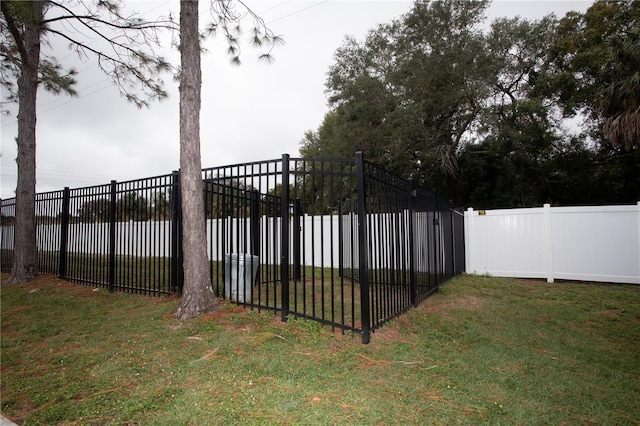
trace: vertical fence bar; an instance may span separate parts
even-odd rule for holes
[[[409,251],[408,255],[409,259],[409,274],[410,296],[410,304],[417,308],[418,300],[418,296],[416,284],[416,276],[417,274],[415,260],[415,243],[414,238],[415,230],[414,217],[416,198],[416,191],[414,179],[409,179],[408,186],[409,193],[408,224]]]
[[[289,313],[289,224],[289,191],[290,187],[289,178],[289,171],[290,167],[288,154],[283,154],[282,159],[282,181],[281,218],[281,264],[280,270],[282,286],[281,304],[282,308],[281,317],[282,321],[286,321]]]
[[[336,234],[340,217],[339,195],[340,183],[339,169],[342,165],[339,163],[331,163],[330,189],[331,187],[329,204],[331,209],[329,213],[329,272],[330,292],[329,297],[331,301],[331,315],[330,322],[335,323],[338,312],[337,311],[336,296],[337,284],[336,280],[337,276],[337,268],[339,268],[339,263],[337,258],[338,254],[338,248],[336,244],[337,237]],[[335,329],[333,325],[331,329]]]
[[[440,240],[439,237],[439,215],[438,198],[437,193],[434,192],[434,206],[433,210],[434,214],[433,221],[433,233],[434,237],[433,242],[433,262],[435,282],[435,287],[438,288],[440,283],[439,255]]]
[[[250,227],[249,225],[250,233],[250,253],[256,256],[260,256],[260,194],[257,189],[250,192]]]
[[[298,282],[301,278],[301,252],[300,247],[301,243],[300,239],[301,227],[300,219],[302,214],[301,204],[301,200],[297,197],[293,202],[293,234],[292,238],[294,269],[294,279]]]
[[[299,296],[298,286],[304,288],[308,272],[308,268],[303,268],[300,279],[295,281],[294,288],[294,303],[296,311],[299,310],[299,299],[302,299],[303,312],[305,311],[306,305],[305,306],[306,300],[304,296],[304,292]],[[309,176],[309,172],[304,172],[296,185],[296,188],[300,187],[300,191],[302,196],[302,211],[307,212],[311,210],[308,197],[307,196]],[[301,239],[304,243],[301,248],[301,255],[304,260],[306,267],[307,263],[307,254],[309,250],[307,244],[309,234],[308,230],[311,225],[305,212],[301,225],[302,228],[300,232]],[[300,170],[309,170],[309,160],[302,160],[303,166],[296,169]]]
[[[117,186],[117,182],[112,179],[110,189],[109,221],[109,263],[108,267],[109,283],[109,291],[113,292],[115,288],[115,272],[116,250],[116,224]]]
[[[69,187],[65,187],[63,191],[62,209],[61,213],[60,224],[59,258],[58,276],[63,279],[66,278],[67,272],[67,252],[69,224],[70,198],[70,191]]]
[[[310,258],[312,267],[310,271],[311,283],[310,281],[311,291],[310,298],[307,297],[307,292],[305,287],[308,285],[306,281],[303,284],[303,306],[304,313],[307,314],[307,305],[310,303],[311,316],[315,316],[315,306],[316,272],[316,251],[315,244],[311,244],[310,249]],[[318,213],[317,208],[317,197],[315,194],[311,198],[309,204],[309,211],[313,217],[310,222],[310,232],[309,232],[311,241],[316,241],[316,230],[315,217]],[[311,169],[313,172],[310,177],[311,188],[317,188],[317,176],[319,173],[317,169],[318,161],[312,159],[311,164]]]
[[[181,295],[182,290],[182,268],[181,215],[181,201],[180,180],[179,171],[172,171],[171,196],[171,274],[171,290]]]
[[[362,343],[367,344],[370,342],[370,337],[371,329],[370,322],[369,287],[368,279],[367,234],[367,228],[366,224],[367,220],[366,211],[366,190],[364,168],[364,160],[362,152],[358,151],[356,155],[357,191],[358,215],[358,230],[359,252],[359,270],[361,301]]]
[[[326,203],[326,193],[325,195],[327,177],[325,169],[326,165],[330,163],[326,161],[322,161],[320,164],[320,179],[319,184],[322,189],[318,195],[318,208],[317,213],[319,221],[318,227],[320,236],[319,243],[319,260],[318,260],[320,268],[318,272],[320,276],[318,281],[314,280],[314,285],[319,284],[318,292],[318,296],[314,298],[314,315],[324,320],[325,318],[325,290],[324,286],[325,274],[325,270],[324,266],[325,262],[325,227],[324,227]],[[317,310],[320,312],[316,314]],[[319,304],[315,301],[318,300]]]
[[[178,194],[179,176],[178,171],[173,171],[172,174],[170,196],[171,214],[170,221],[171,219],[170,230],[170,290],[173,292],[177,292],[178,286],[178,282],[177,277],[178,273],[177,258],[178,230],[177,218],[179,205]]]
[[[448,207],[448,211],[450,218],[450,225],[449,229],[450,237],[450,244],[451,246],[450,251],[450,255],[449,260],[451,264],[451,270],[448,275],[447,280],[451,279],[455,276],[456,264],[455,241],[455,225],[454,221],[455,219],[451,200]]]

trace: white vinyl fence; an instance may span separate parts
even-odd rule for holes
[[[357,219],[353,214],[314,216],[304,214],[301,218],[301,265],[331,268],[354,268],[358,266],[359,257]],[[157,257],[170,256],[171,238],[171,221],[131,221],[116,223],[115,256]],[[385,256],[390,252],[389,246],[395,246],[398,256],[409,253],[409,240],[384,230],[398,228],[408,232],[409,212],[405,211],[398,214],[367,214],[367,222],[376,225],[369,227],[369,239],[376,243],[370,245],[369,259],[372,265],[381,265]],[[208,258],[219,262],[232,250],[248,247],[252,231],[250,221],[236,218],[208,219],[206,225]],[[109,254],[109,223],[79,222],[70,224],[67,245],[67,253]],[[260,219],[261,263],[276,264],[280,262],[281,252],[280,236],[281,219],[264,216]],[[37,246],[40,251],[55,252],[60,248],[61,228],[59,224],[36,226]],[[432,263],[437,261],[430,253],[433,243],[426,235],[415,235],[416,258],[426,258],[429,262],[416,262],[416,268],[420,273],[436,267]],[[1,232],[0,249],[13,249],[14,238],[13,227],[4,227]],[[441,217],[441,212],[416,212],[413,221],[425,221],[430,223]],[[439,228],[436,237],[438,248],[444,244],[443,230]],[[444,265],[445,250],[439,249],[440,261]],[[293,224],[291,221],[289,235],[294,238]],[[223,248],[219,243],[224,236],[225,243]],[[343,236],[339,235],[342,227]]]
[[[470,207],[465,213],[466,272],[506,277],[543,278],[550,282],[556,279],[640,284],[640,201],[637,205],[584,207],[551,207],[547,204],[540,208],[475,211]]]
[[[542,278],[550,282],[559,279],[640,284],[640,201],[637,205],[622,206],[574,207],[550,207],[477,211],[470,208],[464,213],[465,251],[465,272],[509,277]],[[357,236],[356,223],[352,216],[304,216],[302,220],[305,231],[301,238],[302,264],[337,268],[340,245],[345,250],[340,263],[348,269],[357,263]],[[170,235],[170,222],[158,221],[117,223],[116,253],[147,257],[169,255]],[[69,234],[68,249],[69,253],[107,253],[108,225],[99,223],[69,225],[75,229]],[[261,244],[269,244],[267,259],[260,259],[262,263],[277,263],[280,256],[280,220],[265,217],[261,222]],[[59,247],[59,225],[42,225],[37,228],[39,250],[56,251]],[[217,220],[207,220],[209,259],[222,260],[225,253],[216,244],[222,224]],[[250,224],[241,224],[235,219],[228,219],[224,224],[234,231],[225,231],[231,238],[229,247],[237,247],[239,242],[249,240]],[[430,248],[427,236],[416,235],[418,247],[416,256],[432,257],[425,254]],[[13,229],[8,227],[2,231],[1,249],[13,248]],[[391,244],[394,236],[377,235],[375,226],[369,238],[380,243]],[[374,266],[377,261],[379,247],[375,244],[370,256]],[[408,241],[401,241],[397,249],[405,253]],[[401,226],[408,218],[405,214],[396,219]],[[338,221],[342,221],[344,239],[340,238]],[[314,237],[322,229],[326,239]],[[415,220],[423,216],[435,213],[416,213]],[[442,243],[443,237],[439,234],[433,237]],[[393,220],[382,216],[377,221]]]

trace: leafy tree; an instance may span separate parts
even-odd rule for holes
[[[622,152],[603,139],[596,145],[585,142],[584,136],[575,136],[566,131],[563,119],[590,104],[589,97],[595,96],[595,87],[578,89],[577,76],[567,73],[568,66],[558,59],[558,47],[567,41],[567,25],[581,20],[581,14],[571,13],[561,21],[550,15],[537,22],[519,19],[499,19],[493,22],[486,41],[495,69],[492,95],[482,115],[479,142],[466,146],[459,154],[460,176],[452,185],[452,193],[458,202],[483,208],[500,207],[529,207],[544,203],[561,204],[579,204],[632,202],[638,196],[637,157],[633,152]],[[579,39],[585,36],[575,26],[577,33],[570,32],[572,38]],[[602,138],[596,125],[591,132],[592,137]],[[589,63],[578,56],[577,62]]]
[[[204,180],[204,190],[205,210],[207,219],[220,218],[232,216],[237,218],[240,217],[248,217],[252,199],[255,195],[256,189],[249,185],[245,185],[239,178],[232,178],[218,177]]]
[[[9,101],[18,101],[17,165],[18,169],[16,196],[15,250],[12,272],[7,282],[26,282],[38,274],[37,252],[35,229],[35,202],[36,110],[37,90],[40,86],[53,93],[74,95],[75,70],[71,69],[65,71],[55,58],[40,51],[43,46],[49,46],[54,38],[62,39],[83,58],[95,55],[99,67],[129,100],[140,106],[147,105],[148,100],[166,97],[159,74],[170,68],[166,61],[155,54],[152,47],[158,43],[158,30],[174,27],[170,20],[146,21],[134,15],[124,16],[120,2],[113,0],[99,0],[94,6],[80,0],[63,2],[50,0],[28,1],[7,0],[0,2],[0,54],[2,61],[0,68],[0,80]],[[90,42],[100,38],[103,43],[98,47]]]
[[[610,74],[604,78],[607,80],[601,92],[600,104],[604,118],[603,130],[608,139],[615,145],[630,151],[634,145],[640,147],[640,27],[640,5],[635,1],[631,5],[634,13],[633,22],[619,37],[614,38],[608,42],[609,51],[606,60],[603,74]]]
[[[121,197],[117,202],[117,217],[118,221],[145,221],[149,219],[149,203],[147,199],[134,192],[129,192]]]
[[[363,44],[348,37],[343,46],[336,51],[335,64],[331,66],[326,84],[332,108],[317,132],[308,132],[302,142],[302,155],[352,156],[354,151],[361,150],[368,160],[384,165],[400,175],[413,178],[420,184],[439,186],[443,176],[457,174],[456,156],[463,145],[471,141],[487,94],[491,68],[485,52],[484,39],[478,25],[482,20],[488,1],[473,2],[457,0],[436,1],[417,1],[411,11],[399,20],[378,27],[369,33]]]
[[[152,210],[151,215],[152,220],[167,220],[171,218],[171,208],[170,195],[162,191],[158,191],[153,194],[151,209]]]
[[[483,34],[477,27],[484,19],[484,12],[488,6],[488,1],[476,1],[451,0],[434,2],[417,2],[406,19],[401,40],[403,51],[408,53],[399,77],[409,98],[408,116],[410,120],[402,128],[410,132],[404,136],[406,148],[415,159],[415,173],[418,182],[424,183],[435,165],[450,176],[456,173],[456,152],[466,143],[471,141],[483,100],[487,93],[487,82],[491,69],[483,65],[490,62],[486,55]]]
[[[356,149],[364,151],[366,158],[418,183],[451,196],[457,204],[493,207],[533,206],[544,203],[569,204],[635,202],[640,196],[638,130],[640,87],[639,2],[598,1],[583,14],[571,11],[561,20],[551,14],[536,22],[520,18],[495,20],[486,34],[477,30],[487,3],[449,0],[439,2],[417,1],[410,13],[393,22],[374,28],[361,44],[350,38],[338,49],[326,83],[331,108],[317,131],[307,132],[301,142],[301,154],[306,157],[351,157]],[[567,120],[582,117],[587,132],[577,135],[568,129]]]
[[[545,84],[539,87],[555,97],[563,109],[564,116],[581,118],[592,160],[589,166],[581,175],[584,182],[590,182],[582,187],[582,192],[591,193],[590,203],[621,203],[636,202],[640,196],[640,148],[638,144],[640,115],[640,2],[597,1],[584,13],[571,12],[560,20],[553,43],[550,48],[547,59],[549,70]]]
[[[605,136],[616,146],[628,150],[638,145],[640,137],[640,46],[640,3],[633,1],[596,1],[584,14],[570,13],[561,20],[557,34],[557,38],[549,53],[549,62],[557,72],[548,89],[556,92],[568,116],[582,113],[588,117],[585,123],[593,140],[602,143]]]
[[[539,21],[527,21],[520,18],[510,19],[498,19],[492,23],[491,30],[485,38],[493,69],[490,82],[491,92],[482,111],[478,132],[481,137],[477,144],[464,147],[459,154],[460,172],[458,181],[450,186],[457,189],[455,197],[477,206],[508,207],[538,206],[541,202],[550,202],[553,198],[550,182],[555,176],[549,168],[549,160],[562,150],[564,141],[560,128],[559,112],[552,101],[536,93],[537,84],[546,72],[545,62],[547,50],[554,33],[556,22],[555,18],[549,16]]]
[[[295,182],[290,186],[289,195],[291,200],[298,203],[299,213],[312,215],[341,214],[356,211],[357,205],[355,192],[357,185],[355,171],[356,167],[355,160],[337,161],[322,159],[308,158],[298,164],[298,169],[295,174]],[[279,185],[274,192],[279,196],[282,189]],[[343,156],[353,158],[354,152]]]
[[[99,199],[91,200],[84,203],[82,205],[78,210],[78,217],[81,222],[91,223],[96,222],[109,222],[110,218],[110,200],[106,198],[101,198]]]

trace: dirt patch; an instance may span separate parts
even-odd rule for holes
[[[446,302],[442,299],[429,299],[420,306],[421,309],[430,314],[445,316],[449,315],[450,311],[456,309],[475,311],[479,311],[485,309],[486,305],[486,300],[480,296],[460,294],[455,297],[451,297],[447,298]]]
[[[68,281],[61,279],[54,275],[48,274],[42,274],[29,282],[25,284],[13,284],[15,285],[33,289],[43,287],[66,287],[71,288],[75,286],[75,285]]]
[[[30,294],[36,294],[40,291],[63,291],[71,297],[94,297],[97,295],[109,295],[109,289],[100,285],[87,285],[76,283],[62,279],[50,274],[43,274],[25,284],[11,284],[9,286],[23,288]],[[137,294],[136,297],[145,297],[148,301],[162,303],[169,301],[176,301],[180,298],[176,295],[151,296],[152,295]],[[117,291],[113,294],[125,294],[125,293]]]
[[[218,311],[210,314],[206,314],[202,316],[202,321],[208,321],[218,319],[231,314],[237,313],[241,313],[245,312],[245,308],[241,306],[232,305],[234,306],[229,305],[229,307],[224,307]]]
[[[475,311],[484,309],[485,305],[485,299],[476,295],[460,295],[453,299],[447,304],[449,308],[470,310]]]
[[[439,317],[444,320],[448,320],[456,315],[455,311],[464,311],[479,312],[487,309],[487,299],[477,295],[459,294],[455,296],[450,295],[445,298],[435,297],[430,298],[423,302],[418,308],[418,310],[429,316]]]
[[[412,332],[413,326],[411,322],[404,315],[394,319],[389,323],[384,325],[378,329],[375,330],[372,336],[372,342],[389,343],[410,343],[414,342],[414,337]]]
[[[65,291],[68,291],[77,295],[85,295],[85,296],[93,294],[97,291],[104,291],[98,287],[85,286],[77,284],[61,279],[56,276],[48,274],[43,274],[25,284],[10,284],[10,286],[19,287],[28,290],[29,294],[34,294],[41,290],[52,289],[61,289]]]
[[[15,306],[11,308],[5,309],[4,308],[2,313],[8,316],[11,315],[15,314],[19,312],[27,311],[31,308],[28,306],[20,305],[22,306]]]
[[[616,320],[621,318],[620,317],[619,314],[610,310],[599,311],[599,315],[605,318]]]

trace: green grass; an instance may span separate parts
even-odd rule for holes
[[[452,280],[426,302],[373,333],[371,345],[361,345],[359,336],[341,335],[308,320],[294,319],[280,324],[277,315],[240,309],[224,303],[222,312],[190,321],[174,320],[177,298],[153,298],[96,290],[44,276],[30,285],[1,287],[1,377],[3,414],[23,424],[148,424],[363,425],[448,424],[533,425],[562,424],[638,424],[640,405],[640,287],[570,283],[548,284],[540,281],[464,276]]]

